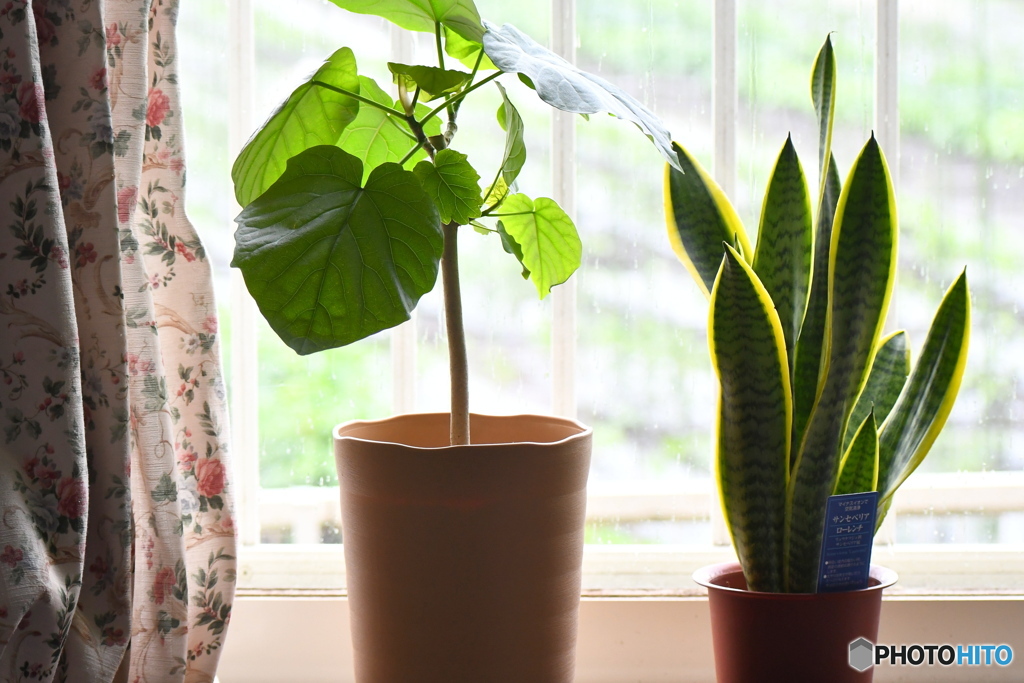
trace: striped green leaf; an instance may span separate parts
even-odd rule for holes
[[[796,343],[805,308],[811,268],[812,236],[810,199],[804,174],[790,135],[783,146],[769,181],[762,208],[757,244],[752,266],[771,297],[779,316],[785,338],[787,357],[792,367]]]
[[[840,473],[832,495],[867,492],[876,490],[878,479],[879,446],[876,420],[873,412],[869,412],[867,418],[862,421],[859,428],[853,438],[850,447],[846,450],[840,465]]]
[[[879,490],[883,499],[889,499],[898,487],[922,461],[944,425],[957,395],[965,370],[970,330],[970,295],[965,271],[948,289],[933,321],[920,356],[900,396],[880,430],[880,469]]]
[[[872,411],[877,422],[884,422],[903,389],[910,370],[910,352],[905,331],[897,331],[880,340],[868,378],[849,419],[841,451],[845,452],[853,438],[856,431]]]
[[[787,504],[787,534],[786,538],[787,588],[790,592],[815,592],[822,535],[822,521],[827,499],[834,487],[838,470],[842,438],[850,413],[867,377],[869,361],[876,345],[888,307],[896,266],[896,209],[890,175],[882,151],[872,135],[855,162],[840,197],[832,234],[829,275],[829,303],[826,322],[827,353],[823,367],[824,378],[794,465]]]
[[[753,252],[740,219],[722,190],[694,158],[680,145],[673,143],[673,149],[677,156],[682,172],[666,164],[664,198],[669,241],[677,256],[690,272],[703,293],[709,297],[723,257],[723,244],[738,244],[741,254],[749,255]]]
[[[788,366],[782,327],[769,295],[753,271],[733,248],[728,246],[710,296],[709,343],[712,361],[720,382],[716,468],[725,515],[748,585],[752,590],[778,592],[783,588],[782,556],[785,497],[789,462],[791,406]]]
[[[794,403],[793,444],[800,443],[818,391],[825,339],[824,335],[828,304],[828,277],[832,228],[836,207],[841,191],[841,184],[834,157],[830,157],[827,182],[824,197],[819,209],[815,237],[810,292],[796,347],[793,378]],[[793,448],[792,457],[796,458],[797,448]]]
[[[836,62],[829,34],[816,58],[811,77],[811,98],[816,112],[819,136],[819,198],[825,197],[826,171],[825,161],[831,157],[831,151],[836,93]]]

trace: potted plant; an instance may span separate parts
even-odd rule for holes
[[[288,97],[246,144],[231,170],[240,212],[233,263],[272,329],[297,353],[306,354],[351,343],[403,322],[442,272],[450,365],[451,413],[410,415],[340,425],[334,432],[342,502],[342,527],[357,681],[396,681],[572,681],[591,430],[575,421],[539,416],[495,417],[469,414],[467,366],[458,270],[458,234],[467,226],[498,237],[543,298],[580,265],[581,244],[572,220],[553,200],[516,193],[516,180],[526,161],[523,122],[498,77],[514,73],[552,107],[585,115],[604,111],[635,123],[675,165],[669,133],[652,113],[620,89],[569,64],[514,28],[483,23],[472,0],[331,0],[342,9],[381,16],[406,29],[434,34],[437,65],[388,64],[394,94],[357,70],[354,52],[342,47]],[[501,95],[494,130],[504,129],[504,152],[498,167],[482,180],[464,153],[453,148],[463,99],[492,82]]]
[[[834,494],[878,492],[877,530],[898,488],[922,461],[946,421],[962,380],[968,347],[970,304],[966,275],[962,273],[946,292],[913,368],[904,331],[881,336],[896,272],[897,220],[893,188],[883,152],[872,134],[842,185],[831,147],[837,71],[831,41],[826,39],[812,71],[811,92],[819,129],[819,169],[816,210],[791,138],[785,141],[767,186],[755,246],[722,191],[684,148],[674,145],[682,171],[670,166],[666,171],[665,197],[669,237],[675,251],[710,300],[708,341],[721,392],[717,403],[716,470],[725,516],[740,564],[702,569],[694,577],[709,589],[719,681],[756,681],[781,666],[787,680],[871,680],[846,664],[849,644],[860,637],[875,641],[882,588],[896,580],[893,573],[875,568],[872,589],[816,594],[827,500]]]

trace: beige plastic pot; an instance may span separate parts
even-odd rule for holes
[[[575,421],[543,416],[471,416],[472,446],[448,446],[449,415],[441,413],[403,415],[377,421],[344,423],[335,429],[335,452],[341,488],[342,524],[356,679],[359,683],[568,683],[573,680],[591,431]]]

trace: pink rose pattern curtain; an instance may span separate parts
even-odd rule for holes
[[[230,617],[235,570],[231,491],[228,481],[225,399],[210,270],[202,244],[184,214],[184,154],[174,35],[178,0],[0,0],[0,619],[0,681],[125,681],[145,683],[212,681]]]

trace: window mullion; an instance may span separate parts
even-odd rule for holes
[[[736,73],[737,49],[737,23],[736,0],[714,0],[712,112],[712,121],[714,144],[714,159],[713,170],[714,176],[727,196],[734,196],[736,172],[736,123],[738,90]],[[709,512],[711,524],[712,543],[716,545],[729,545],[730,539],[722,508],[716,495],[712,495]],[[712,472],[718,471],[712,462]]]
[[[241,544],[248,546],[256,545],[260,542],[259,503],[259,456],[258,401],[259,379],[257,357],[257,312],[255,303],[248,293],[238,270],[231,272],[231,302],[232,320],[231,349],[232,387],[231,400],[231,440],[234,458],[236,519]],[[229,159],[235,159],[253,128],[255,66],[253,0],[228,0],[229,49],[228,62],[229,104]]]
[[[571,418],[577,417],[576,382],[577,286],[574,278],[552,291],[552,409],[555,414]],[[575,222],[576,216],[576,168],[575,164],[576,146],[576,115],[559,110],[553,110],[552,127],[552,152],[551,161],[553,198]],[[573,64],[576,59],[576,0],[551,0],[551,50]]]
[[[416,402],[417,348],[417,317],[414,309],[408,322],[392,329],[390,341],[392,381],[392,413],[397,414],[414,412]],[[396,63],[413,64],[415,44],[409,32],[389,22],[392,58]]]

